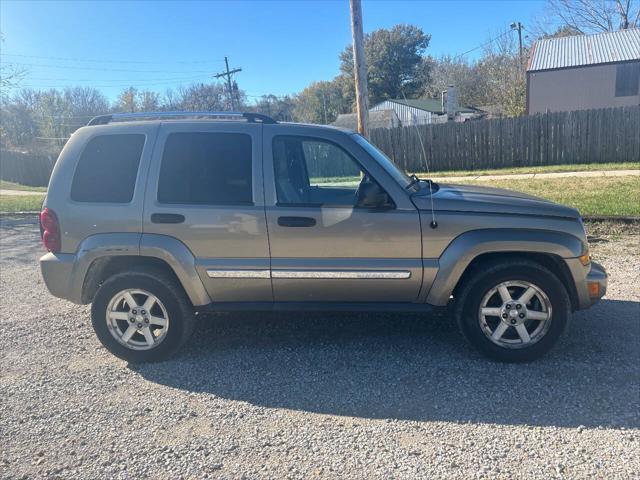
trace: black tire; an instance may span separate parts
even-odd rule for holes
[[[454,312],[459,328],[468,342],[489,358],[502,362],[516,363],[533,361],[548,352],[555,344],[567,326],[571,310],[570,300],[563,284],[550,270],[534,262],[514,259],[482,265],[481,268],[476,268],[467,279],[454,300]],[[484,332],[479,321],[479,310],[483,299],[488,292],[501,283],[511,281],[524,281],[536,285],[549,299],[552,311],[550,323],[546,332],[539,340],[527,347],[517,348],[508,348],[497,344],[490,340]]]
[[[114,355],[131,363],[142,363],[166,360],[176,353],[188,340],[192,334],[195,326],[195,319],[194,310],[182,287],[170,276],[159,270],[149,269],[138,269],[114,275],[104,282],[97,291],[93,301],[91,310],[93,328],[100,342]],[[162,341],[156,346],[147,350],[135,350],[127,347],[114,338],[110,331],[106,316],[107,307],[112,298],[120,292],[127,289],[140,289],[148,292],[156,296],[164,306],[169,317],[169,327]]]

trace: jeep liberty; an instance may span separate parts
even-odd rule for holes
[[[190,338],[198,313],[243,310],[431,311],[442,306],[455,318],[464,337],[483,354],[503,362],[531,361],[551,349],[565,329],[572,311],[588,308],[606,293],[607,277],[603,267],[591,261],[583,223],[577,210],[531,196],[502,189],[438,184],[402,173],[384,154],[356,132],[332,127],[277,122],[263,115],[246,113],[193,112],[173,113],[114,114],[97,117],[71,136],[54,167],[40,219],[42,238],[48,252],[39,260],[44,281],[51,294],[78,304],[91,304],[92,324],[99,339],[111,353],[132,363],[167,359]]]

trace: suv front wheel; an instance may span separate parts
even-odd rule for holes
[[[101,343],[112,353],[120,358],[133,363],[152,362],[166,359],[175,353],[190,337],[195,323],[193,309],[185,295],[175,281],[160,271],[142,270],[118,274],[110,278],[101,285],[96,294],[92,306],[92,321],[94,329]]]
[[[484,354],[493,359],[506,362],[526,362],[538,358],[548,351],[557,341],[567,325],[570,312],[570,302],[564,286],[553,273],[541,265],[524,260],[513,260],[493,264],[487,268],[477,269],[465,284],[456,299],[455,312],[460,329],[467,340]]]

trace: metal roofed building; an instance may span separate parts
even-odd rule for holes
[[[564,111],[636,105],[640,105],[640,29],[629,29],[613,32],[545,39],[537,41],[533,44],[527,69],[527,110],[529,114],[542,113],[549,111]]]
[[[447,120],[447,112],[442,100],[438,99],[388,99],[372,107],[370,111],[387,110],[393,110],[396,114],[403,126],[428,124],[435,123],[440,123]],[[463,121],[470,117],[477,116],[480,110],[467,107],[461,107],[455,106],[455,116],[457,121]]]
[[[400,120],[392,109],[387,110],[369,111],[369,129],[384,128],[394,128],[400,126]],[[350,113],[346,114],[340,114],[332,124],[332,125],[344,128],[348,128],[353,130],[357,130],[357,117],[355,113]]]

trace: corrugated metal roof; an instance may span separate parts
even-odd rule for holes
[[[443,114],[441,99],[389,99],[388,102],[392,102],[433,113],[439,114]],[[472,113],[476,111],[468,107],[459,106],[456,110],[456,112],[465,113]],[[379,105],[385,104],[383,102]]]
[[[392,110],[376,110],[378,111],[369,110],[369,128],[391,128],[396,126],[400,123],[395,112]],[[340,114],[332,124],[332,125],[355,130],[357,127],[357,118],[355,113],[351,113],[347,114]]]
[[[640,60],[640,29],[629,29],[612,32],[589,35],[582,35],[538,40],[533,46],[527,71],[535,71],[616,62],[636,60]]]

